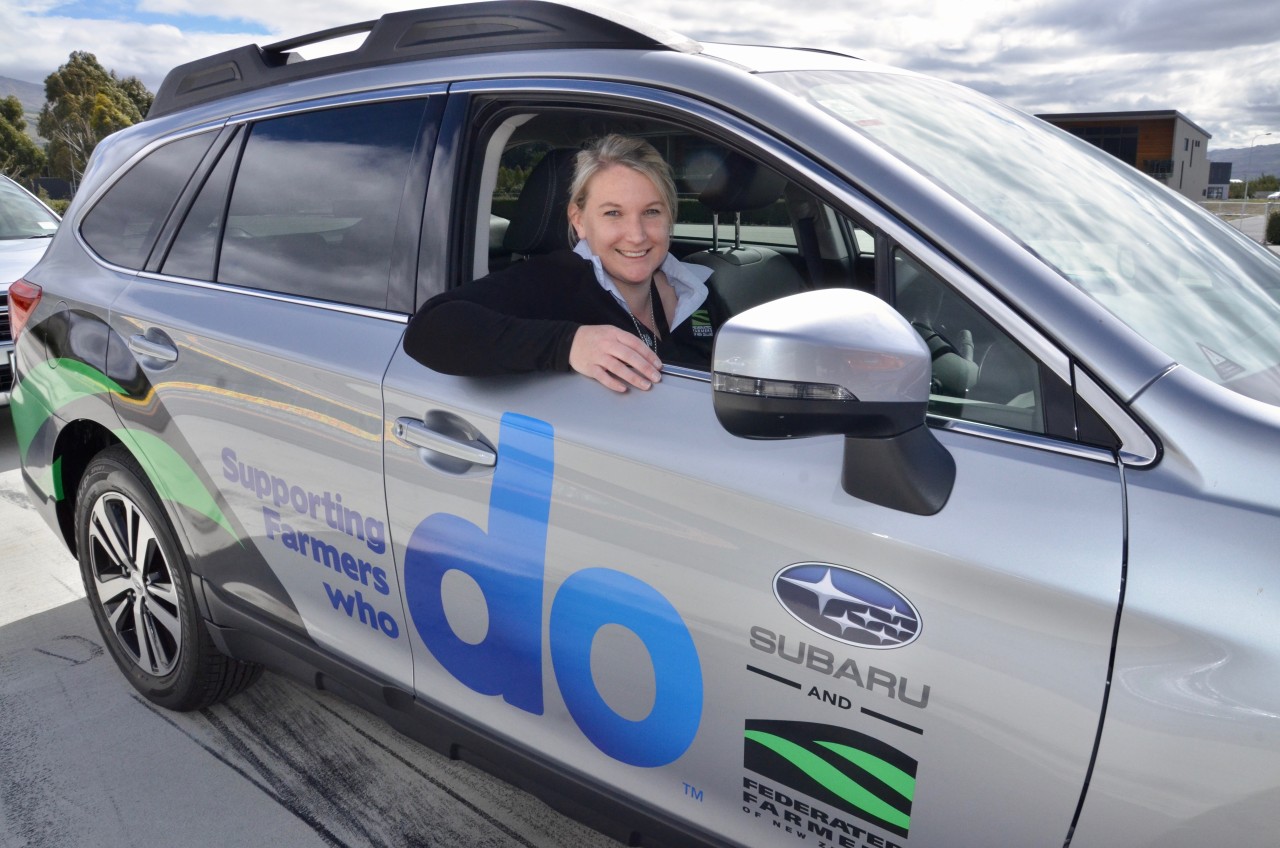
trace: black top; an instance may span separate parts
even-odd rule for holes
[[[405,351],[416,360],[438,372],[466,376],[487,376],[545,370],[569,371],[569,352],[576,329],[583,325],[612,325],[638,335],[629,313],[596,279],[592,263],[567,249],[524,261],[428,300],[409,323],[404,340]],[[726,306],[712,290],[696,312],[658,342],[657,354],[664,363],[709,370],[715,331],[727,316]]]

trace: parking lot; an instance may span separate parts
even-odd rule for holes
[[[77,565],[28,504],[21,481],[12,422],[7,409],[0,409],[0,604],[0,844],[9,848],[247,845],[310,846],[604,846],[617,844],[564,818],[531,797],[464,764],[442,758],[346,703],[269,673],[248,692],[200,713],[178,714],[155,709],[133,691],[104,651],[83,597]]]

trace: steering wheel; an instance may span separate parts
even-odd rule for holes
[[[930,351],[932,362],[931,394],[936,394],[955,397],[965,397],[970,389],[976,384],[980,373],[980,366],[974,359],[974,344],[971,332],[967,328],[960,331],[958,345],[954,344],[946,337],[930,326],[914,323],[914,327],[924,340]]]

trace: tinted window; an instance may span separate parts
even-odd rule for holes
[[[142,269],[157,235],[177,199],[212,142],[215,133],[209,132],[189,137],[164,145],[146,156],[113,185],[88,214],[81,225],[81,234],[93,250],[105,260],[131,269]]]
[[[162,273],[199,279],[212,280],[216,273],[216,254],[227,197],[227,193],[237,160],[240,145],[234,141],[222,152],[218,162],[207,178],[179,231],[162,268]]]
[[[425,100],[371,104],[290,116],[253,125],[233,187],[216,279],[227,283],[378,308],[385,308],[394,234],[412,153],[418,138]]]

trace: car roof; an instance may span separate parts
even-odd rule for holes
[[[253,43],[176,67],[164,79],[147,116],[153,118],[236,94],[313,77],[413,60],[532,50],[597,48],[698,53],[702,46],[690,38],[611,11],[608,16],[573,4],[538,0],[491,0],[386,14],[377,19],[316,32],[261,47]],[[302,62],[299,49],[363,32],[368,35],[355,50]]]
[[[833,51],[801,47],[787,47],[701,42],[703,55],[729,62],[753,73],[811,70],[838,70],[842,71],[855,70],[880,69],[877,65],[846,54]]]
[[[609,16],[574,3],[545,0],[489,0],[387,14],[376,20],[354,23],[288,39],[263,47],[250,44],[178,66],[165,77],[148,114],[149,120],[236,95],[289,83],[404,62],[503,53],[554,50],[607,50],[701,54],[753,73],[793,70],[874,70],[904,73],[833,51],[806,48],[704,43],[610,10]],[[301,51],[332,40],[365,33],[364,42],[354,50],[307,60]]]

